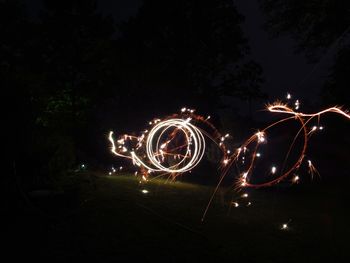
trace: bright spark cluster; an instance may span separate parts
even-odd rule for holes
[[[229,133],[222,136],[210,121],[210,115],[206,118],[196,114],[194,109],[182,108],[180,112],[164,119],[155,119],[149,122],[150,128],[143,131],[140,136],[124,135],[114,140],[112,130],[109,134],[109,139],[112,145],[111,150],[117,156],[130,159],[139,169],[142,180],[147,181],[149,174],[154,173],[170,175],[174,178],[181,173],[189,172],[200,163],[204,155],[206,147],[206,138],[211,140],[222,150],[221,173],[219,181],[204,213],[204,217],[221,183],[235,163],[235,167],[246,166],[245,170],[241,171],[235,186],[239,188],[251,187],[256,188],[274,185],[291,176],[291,183],[299,183],[300,179],[298,171],[305,160],[309,137],[316,132],[324,130],[324,126],[319,125],[320,118],[325,113],[336,113],[350,120],[350,114],[339,107],[335,106],[316,113],[309,114],[298,112],[302,103],[298,100],[292,101],[292,95],[288,93],[286,97],[288,103],[276,102],[267,106],[267,110],[272,113],[284,114],[288,116],[281,119],[258,131],[249,138],[237,149],[226,149],[225,140],[230,137]],[[285,160],[287,161],[297,139],[301,137],[303,144],[299,156],[293,164],[289,164],[287,168],[283,165],[277,165],[271,164],[269,173],[271,178],[267,182],[259,183],[252,183],[253,172],[257,161],[262,158],[260,147],[268,143],[268,130],[277,125],[283,124],[291,120],[299,121],[300,127],[291,144]],[[309,172],[312,176],[319,173],[310,159],[306,163]],[[318,125],[308,126],[316,117]],[[239,206],[239,202],[232,202],[235,207]],[[283,225],[282,229],[286,229],[288,225]],[[116,171],[113,167],[111,174]],[[136,177],[139,172],[135,172]]]
[[[300,180],[300,176],[295,173],[297,172],[304,162],[306,154],[309,138],[315,132],[324,130],[324,126],[318,125],[308,126],[316,117],[318,123],[319,123],[321,115],[328,113],[335,113],[347,118],[350,119],[350,114],[339,107],[335,106],[316,113],[308,114],[296,111],[300,109],[301,104],[299,100],[295,100],[292,108],[286,104],[279,101],[267,106],[267,111],[274,113],[286,114],[291,116],[279,120],[273,123],[256,133],[247,140],[237,149],[236,154],[231,156],[228,160],[226,168],[223,169],[223,176],[225,176],[234,162],[241,165],[245,164],[246,160],[251,159],[247,169],[241,172],[241,173],[236,184],[237,188],[250,187],[258,188],[261,187],[271,186],[284,180],[291,175],[295,175],[291,178],[291,183],[298,183]],[[303,142],[302,149],[297,160],[286,169],[279,169],[278,166],[272,164],[270,172],[269,172],[272,176],[269,181],[261,183],[251,183],[252,177],[257,160],[261,157],[261,153],[259,151],[260,146],[267,143],[267,136],[269,129],[277,125],[281,124],[291,120],[299,121],[300,128],[294,138],[287,155],[284,160],[287,160],[297,139],[301,138]],[[309,173],[313,176],[319,173],[311,161],[307,159],[306,163]],[[292,98],[291,94],[287,93],[286,98],[289,103]],[[249,158],[246,158],[246,152],[249,152]]]
[[[109,139],[112,145],[111,151],[117,156],[130,159],[135,166],[139,167],[142,175],[142,179],[146,180],[149,174],[154,173],[169,174],[175,177],[180,174],[190,171],[199,164],[203,157],[206,147],[205,135],[215,142],[224,153],[225,157],[231,152],[225,148],[224,140],[229,137],[229,134],[222,136],[209,121],[210,117],[205,118],[201,116],[194,114],[194,109],[181,108],[181,113],[167,118],[163,120],[158,119],[148,122],[151,126],[150,131],[146,130],[138,137],[127,135],[121,136],[118,140],[114,140],[112,130],[109,134]],[[223,163],[227,163],[228,159],[224,158]],[[205,129],[200,128],[196,125],[202,125]]]
[[[290,175],[294,175],[290,182],[298,183],[301,177],[295,174],[301,166],[305,158],[309,138],[314,132],[323,130],[325,126],[315,125],[308,127],[309,123],[315,118],[319,120],[320,116],[326,113],[337,113],[350,120],[349,113],[336,106],[311,114],[302,113],[298,111],[301,104],[299,100],[291,102],[292,96],[289,92],[286,96],[287,101],[294,106],[290,107],[287,103],[277,102],[267,106],[268,112],[292,115],[275,122],[265,128],[258,131],[235,150],[227,150],[225,140],[231,136],[229,134],[221,135],[213,125],[209,122],[210,116],[204,117],[194,114],[195,110],[183,107],[179,114],[175,114],[163,120],[155,119],[149,122],[151,128],[143,131],[140,136],[123,135],[115,143],[112,130],[109,134],[109,139],[112,145],[112,152],[117,156],[130,159],[134,165],[140,167],[142,179],[146,180],[149,174],[155,172],[175,176],[190,171],[200,163],[205,152],[206,144],[205,136],[216,143],[222,151],[222,158],[221,165],[222,173],[220,183],[229,171],[234,163],[247,166],[246,170],[241,172],[237,184],[237,188],[248,187],[265,187],[279,183]],[[275,165],[271,165],[270,173],[272,176],[270,181],[257,184],[251,183],[253,171],[257,160],[261,158],[260,146],[268,143],[267,137],[268,129],[290,120],[297,120],[300,124],[300,128],[294,139],[287,156],[286,161],[297,138],[301,137],[303,141],[303,146],[297,161],[286,170]],[[311,160],[307,160],[308,171],[312,176],[318,173]],[[204,125],[207,130],[199,129],[199,125]]]

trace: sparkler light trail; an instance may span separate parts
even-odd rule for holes
[[[287,117],[273,123],[267,127],[250,137],[239,149],[245,148],[253,148],[250,159],[252,159],[248,168],[242,172],[236,184],[238,188],[249,187],[257,188],[262,187],[271,186],[280,182],[294,173],[294,176],[292,182],[297,183],[301,177],[295,174],[305,159],[309,138],[316,130],[323,130],[323,126],[313,126],[309,129],[308,125],[313,119],[317,118],[318,122],[321,115],[328,113],[336,113],[350,120],[350,114],[339,107],[332,107],[316,113],[308,114],[296,111],[299,107],[299,99],[295,105],[295,110],[294,110],[286,104],[280,102],[276,102],[266,107],[269,112],[291,115],[290,117]],[[303,141],[302,149],[296,162],[288,169],[284,171],[283,170],[279,171],[276,166],[272,166],[271,169],[270,174],[277,175],[270,180],[262,183],[250,183],[257,158],[260,157],[259,148],[263,143],[266,143],[268,130],[275,126],[291,120],[295,120],[299,122],[300,128],[294,138],[289,148],[289,150],[285,158],[286,163],[296,141],[300,136]],[[228,172],[233,163],[239,162],[242,152],[237,150],[236,154],[231,156],[227,165],[223,170],[223,177]],[[309,172],[312,176],[319,173],[310,160],[308,160],[307,164]]]
[[[288,105],[278,101],[266,107],[269,112],[290,115],[271,124],[265,128],[257,132],[249,138],[230,156],[225,158],[225,166],[223,166],[221,176],[217,185],[211,197],[203,214],[202,221],[203,221],[206,215],[216,193],[223,180],[235,163],[238,168],[240,165],[241,158],[243,165],[247,159],[244,155],[248,152],[248,148],[251,149],[250,154],[250,162],[247,169],[241,172],[235,184],[237,190],[244,188],[256,188],[272,186],[279,183],[283,180],[286,180],[289,176],[294,175],[291,181],[293,183],[299,183],[300,177],[296,173],[301,166],[305,158],[308,144],[309,138],[316,130],[323,130],[323,126],[314,126],[310,129],[307,125],[316,117],[319,123],[321,115],[328,113],[336,113],[350,120],[350,115],[348,111],[344,111],[340,107],[334,106],[313,114],[308,114],[296,111],[300,108],[300,101],[296,100],[294,104],[294,109]],[[277,172],[277,167],[273,165],[269,173],[275,176],[265,182],[259,183],[251,183],[256,162],[261,157],[261,153],[259,151],[260,146],[267,143],[267,138],[268,130],[277,125],[282,124],[291,120],[299,121],[300,127],[290,146],[283,165],[283,169]],[[288,169],[284,170],[288,158],[293,149],[293,147],[300,136],[303,140],[302,149],[295,163]],[[312,177],[319,173],[310,160],[307,161],[308,170]],[[291,100],[291,95],[287,93],[287,99]]]
[[[286,104],[279,102],[267,106],[267,110],[274,113],[286,114],[291,116],[275,122],[254,134],[240,146],[237,150],[232,152],[226,148],[224,141],[229,135],[222,136],[214,126],[209,121],[209,117],[205,118],[199,115],[195,114],[193,109],[181,108],[181,114],[175,114],[163,120],[156,119],[148,123],[152,126],[150,131],[146,130],[139,137],[128,135],[124,135],[119,138],[116,143],[113,138],[112,130],[109,135],[109,139],[112,145],[112,152],[118,156],[131,159],[134,165],[139,166],[142,172],[141,174],[146,177],[153,172],[161,172],[165,174],[170,174],[174,177],[190,170],[197,166],[202,159],[205,152],[206,143],[204,136],[215,142],[222,151],[223,155],[222,160],[222,174],[221,178],[225,176],[230,169],[233,163],[238,163],[240,158],[246,154],[248,148],[253,148],[250,158],[251,160],[247,170],[242,172],[238,180],[238,187],[259,187],[270,186],[280,182],[298,170],[305,158],[309,137],[318,129],[323,131],[323,126],[315,126],[308,128],[307,124],[313,119],[327,113],[336,113],[350,119],[350,114],[339,107],[332,107],[316,113],[310,114],[295,111]],[[300,124],[300,128],[294,138],[286,157],[287,160],[298,137],[302,137],[303,141],[303,147],[298,159],[286,172],[279,172],[277,166],[272,166],[269,174],[278,175],[267,182],[256,184],[250,183],[255,163],[260,156],[259,147],[267,142],[266,134],[268,130],[277,125],[290,120],[297,120]],[[306,161],[311,174],[318,173],[310,160]],[[296,174],[292,181],[297,182],[300,178]],[[297,99],[295,109],[299,109],[299,101]],[[204,126],[200,128],[199,125]]]
[[[130,159],[134,165],[139,167],[141,177],[146,181],[150,173],[158,173],[162,175],[168,174],[174,179],[179,175],[189,171],[198,165],[204,156],[206,145],[205,137],[214,142],[222,152],[222,156],[220,168],[221,174],[217,185],[204,212],[203,220],[214,197],[223,180],[235,164],[239,171],[239,177],[235,183],[236,189],[265,187],[274,185],[292,176],[291,183],[297,183],[301,180],[297,172],[304,162],[310,136],[319,130],[324,130],[323,126],[308,126],[316,118],[319,124],[321,116],[327,113],[333,113],[338,114],[350,120],[350,113],[336,106],[311,114],[299,112],[300,106],[300,100],[295,100],[293,108],[282,102],[276,102],[266,107],[269,112],[283,114],[287,116],[258,131],[249,138],[239,147],[235,150],[228,150],[224,142],[230,134],[222,136],[209,120],[211,116],[205,117],[195,114],[193,109],[182,108],[180,113],[168,117],[163,120],[155,119],[149,122],[151,128],[142,132],[140,136],[122,135],[116,142],[113,138],[113,132],[109,132],[109,139],[112,145],[111,151],[117,156]],[[271,165],[269,176],[266,181],[257,183],[252,180],[257,161],[263,157],[260,150],[262,145],[267,145],[269,130],[275,126],[284,124],[288,121],[295,121],[299,122],[299,128],[292,141],[282,164],[278,165]],[[289,160],[297,141],[301,141],[301,149],[295,161]],[[306,164],[311,175],[318,174],[317,170],[309,159]],[[286,99],[291,100],[292,96],[288,93]],[[245,166],[244,170],[239,168]]]
[[[214,141],[223,152],[224,159],[224,163],[228,161],[227,157],[229,152],[226,148],[224,142],[229,135],[222,136],[217,130],[209,121],[209,117],[205,118],[199,115],[195,114],[193,109],[182,108],[180,114],[175,114],[163,120],[158,119],[148,122],[151,126],[150,131],[146,130],[139,136],[122,135],[115,143],[113,136],[113,132],[109,132],[109,139],[112,145],[112,151],[115,155],[132,160],[133,164],[139,167],[145,180],[150,173],[157,172],[171,175],[173,178],[196,167],[202,159],[205,152],[206,145],[205,136]]]

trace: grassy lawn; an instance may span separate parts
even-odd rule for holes
[[[348,239],[350,233],[348,225],[350,210],[345,201],[349,195],[345,188],[335,185],[318,184],[306,186],[279,187],[265,190],[250,190],[248,199],[240,196],[246,192],[236,193],[227,189],[216,195],[204,223],[200,222],[203,212],[213,191],[211,187],[179,182],[168,182],[164,180],[156,180],[141,184],[134,176],[101,176],[94,174],[79,174],[79,194],[67,201],[48,199],[44,201],[32,200],[35,205],[46,212],[42,214],[32,208],[18,215],[16,229],[22,234],[20,244],[24,247],[30,246],[34,256],[56,261],[89,260],[101,262],[121,262],[137,260],[144,262],[162,261],[167,262],[204,262],[208,261],[241,262],[340,262],[344,259],[350,243]],[[288,230],[281,230],[282,224],[288,222]],[[232,206],[232,201],[240,203],[238,207]],[[147,190],[148,194],[141,191]]]

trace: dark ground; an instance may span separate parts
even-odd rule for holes
[[[78,261],[119,262],[153,262],[157,261],[170,262],[337,262],[346,262],[350,231],[348,226],[350,211],[346,201],[350,197],[344,181],[325,181],[317,178],[313,184],[301,184],[288,187],[284,186],[261,190],[250,190],[248,200],[239,196],[243,193],[228,192],[217,195],[204,223],[199,222],[213,189],[209,187],[179,182],[170,183],[160,180],[140,185],[134,176],[116,176],[106,177],[96,173],[76,173],[72,178],[75,183],[65,185],[62,192],[55,192],[48,195],[44,193],[31,193],[18,200],[14,210],[10,212],[10,238],[7,243],[11,249],[12,258],[22,257],[27,260],[44,260],[64,262]],[[238,208],[229,205],[232,200],[240,203]],[[288,223],[288,230],[281,230],[282,223]],[[142,194],[142,189],[147,189],[150,193]],[[251,202],[252,206],[247,206],[247,202]]]

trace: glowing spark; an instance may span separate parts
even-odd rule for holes
[[[319,173],[315,167],[312,163],[311,160],[308,160],[308,164],[309,172],[310,173],[312,178],[313,178],[315,174],[319,175]]]
[[[257,132],[256,135],[258,139],[258,142],[262,143],[265,142],[265,136],[263,132]]]
[[[294,175],[293,182],[296,183],[300,180],[300,178],[297,174],[295,177]]]
[[[286,97],[289,101],[292,97],[290,93],[289,93],[288,92]]]
[[[271,173],[274,174],[275,174],[277,169],[274,165],[271,169]]]
[[[296,100],[295,103],[295,110],[298,110],[300,106],[300,104],[299,100]]]
[[[283,230],[287,230],[288,228],[288,224],[285,223],[284,225],[283,223],[281,229]]]
[[[148,190],[144,189],[141,191],[143,194],[148,194],[150,192]]]
[[[243,173],[243,176],[242,176],[245,180],[247,178],[248,172]]]
[[[239,203],[235,202],[233,202],[231,203],[235,206],[233,207],[239,207]]]
[[[242,195],[243,198],[247,198],[248,196],[248,194],[246,193]]]

